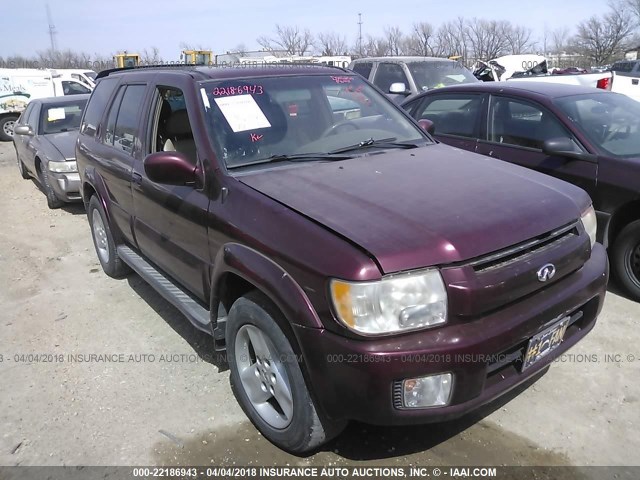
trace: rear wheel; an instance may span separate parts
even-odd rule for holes
[[[230,368],[230,380],[234,395],[249,418],[265,437],[278,446],[291,452],[301,453],[314,449],[340,433],[346,422],[332,422],[322,417],[316,409],[308,390],[296,355],[278,323],[286,321],[280,312],[264,295],[254,291],[238,299],[230,309],[226,326],[228,361]]]
[[[124,276],[129,272],[129,268],[118,256],[116,247],[107,218],[101,203],[97,196],[93,195],[90,200],[87,213],[92,233],[94,244],[98,258],[105,273],[109,276],[116,278],[120,278]]]
[[[19,117],[13,115],[10,115],[0,118],[0,141],[11,141],[13,138],[13,129]]]
[[[622,230],[616,239],[613,246],[611,264],[615,276],[621,285],[634,300],[640,301],[640,220],[631,223]]]

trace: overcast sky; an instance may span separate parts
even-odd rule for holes
[[[372,0],[360,3],[341,0],[310,1],[274,0],[261,2],[254,0],[235,0],[208,2],[201,0],[156,0],[150,3],[131,0],[90,1],[84,0],[49,0],[53,21],[58,32],[57,41],[59,49],[70,49],[107,55],[124,50],[141,53],[144,48],[158,47],[164,60],[178,60],[182,42],[210,48],[217,54],[224,53],[242,42],[250,49],[258,49],[257,36],[273,34],[275,23],[309,28],[313,33],[335,31],[346,35],[350,44],[355,44],[358,30],[358,12],[363,13],[363,35],[382,35],[385,26],[398,26],[407,33],[416,21],[426,21],[435,26],[459,16],[506,20],[531,28],[536,38],[541,40],[545,27],[550,31],[565,25],[573,31],[576,23],[592,15],[606,12],[607,2],[600,0],[538,0],[532,3],[515,0],[428,0],[407,2],[403,5],[394,0]],[[23,0],[17,3],[1,1],[2,11],[0,57],[15,54],[30,56],[49,47],[48,24],[44,0]]]

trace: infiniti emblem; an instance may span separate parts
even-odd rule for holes
[[[546,264],[540,268],[537,272],[537,277],[540,282],[545,282],[553,278],[556,272],[556,267],[552,264]]]

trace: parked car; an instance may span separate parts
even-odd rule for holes
[[[545,75],[548,73],[547,60],[544,56],[531,54],[519,54],[517,55],[507,55],[487,61],[477,61],[473,68],[473,75],[479,80],[484,82],[505,81],[514,78],[525,78],[533,76]]]
[[[13,134],[13,128],[16,121],[25,108],[28,102],[36,98],[42,98],[90,93],[92,88],[74,79],[54,76],[49,70],[0,68],[0,141],[11,141]]]
[[[349,69],[354,71],[369,80],[391,98],[396,103],[403,101],[410,95],[415,95],[424,91],[449,85],[464,83],[474,83],[478,81],[468,69],[458,61],[443,58],[429,57],[389,56],[391,57],[373,57],[356,59],[349,65]]]
[[[437,139],[447,144],[533,169],[570,182],[586,190],[592,198],[598,215],[598,240],[608,248],[612,267],[620,283],[633,298],[640,299],[640,105],[626,96],[592,88],[534,82],[516,82],[507,84],[485,84],[454,87],[424,94],[403,105],[415,119],[433,121]]]
[[[65,202],[81,201],[80,184],[75,158],[75,144],[83,110],[90,95],[76,95],[71,97],[55,97],[32,100],[19,118],[14,129],[13,141],[16,153],[19,172],[24,179],[35,178],[40,184],[45,194],[49,208],[60,208]]]
[[[589,72],[586,69],[577,67],[568,67],[566,68],[558,68],[554,69],[551,73],[554,75],[566,75],[581,74],[585,74]],[[599,72],[593,72],[596,73],[601,73]]]
[[[84,114],[76,149],[83,196],[97,255],[106,274],[118,278],[132,268],[200,329],[213,335],[215,348],[226,349],[233,393],[247,415],[266,438],[288,451],[301,452],[317,447],[339,433],[349,419],[378,424],[411,424],[455,418],[497,397],[540,372],[593,328],[604,299],[609,270],[604,248],[595,242],[595,215],[588,194],[569,183],[434,142],[417,123],[359,75],[338,68],[297,66],[252,68],[149,68],[102,72]],[[329,97],[343,98],[354,102],[344,106]],[[202,404],[199,408],[218,410],[226,406]]]

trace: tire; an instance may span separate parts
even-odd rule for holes
[[[261,292],[253,291],[237,300],[232,306],[228,315],[226,328],[227,340],[227,357],[230,369],[230,380],[233,393],[246,414],[259,431],[274,444],[292,453],[303,453],[314,449],[336,436],[344,429],[346,422],[332,422],[320,416],[308,391],[299,363],[287,337],[279,326],[279,322],[287,322],[279,311]]]
[[[127,274],[130,270],[128,266],[124,263],[118,255],[116,247],[110,227],[105,213],[101,203],[96,195],[93,195],[89,202],[87,213],[89,223],[91,228],[92,236],[97,255],[103,270],[109,276],[115,278],[121,278]]]
[[[631,223],[622,230],[614,241],[611,258],[611,266],[615,277],[619,283],[630,296],[636,301],[640,301],[640,220]]]
[[[51,181],[46,167],[40,164],[39,169],[40,178],[39,178],[47,200],[47,204],[50,209],[55,209],[59,208],[64,205],[64,201],[58,198],[57,194],[56,194],[51,185]]]
[[[12,141],[13,137],[13,128],[19,117],[20,116],[8,115],[0,118],[0,141]]]

